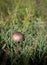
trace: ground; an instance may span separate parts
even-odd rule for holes
[[[0,64],[3,65],[10,65],[8,64],[15,65],[32,65],[30,64],[34,65],[38,65],[42,64],[43,65],[47,65],[47,0],[44,1],[44,0],[39,1],[41,0],[17,0],[19,1],[15,0],[6,0],[8,1],[4,0],[5,1],[1,0],[0,1]],[[24,36],[24,40],[21,42],[17,42],[12,40],[13,33],[14,33],[17,32],[21,32]]]

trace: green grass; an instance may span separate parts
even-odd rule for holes
[[[34,65],[39,65],[37,64],[41,65],[39,64],[46,65],[47,65],[47,21],[45,19],[44,10],[39,9],[42,7],[41,6],[40,4],[39,6],[40,1],[39,3],[39,0],[38,1],[38,4],[37,2],[36,0],[25,0],[27,1],[23,0],[18,0],[20,1],[14,0],[7,0],[9,1],[4,0],[0,0],[0,16],[1,14],[0,19],[0,58],[2,58],[3,60],[1,64],[2,65],[6,65],[6,62],[9,63],[10,60],[11,64],[12,65],[29,65],[33,64]],[[15,42],[12,40],[12,36],[14,32],[20,32],[24,34],[25,39],[24,41],[19,43]],[[21,49],[20,52],[17,50],[20,49]],[[3,48],[5,44],[5,46],[7,47]],[[1,54],[5,53],[3,54],[5,54],[5,56]],[[2,51],[4,51],[4,50],[5,48],[5,52]],[[38,7],[40,6],[40,8]],[[18,49],[17,48],[18,46]],[[1,62],[1,59],[0,60]],[[9,58],[9,61],[8,60]]]

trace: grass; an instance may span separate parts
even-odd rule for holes
[[[23,0],[18,0],[20,1],[14,0],[7,0],[9,1],[4,0],[0,0],[0,6],[1,4],[0,9],[0,59],[1,57],[0,62],[0,64],[3,65],[10,65],[8,64],[15,65],[32,65],[30,64],[34,65],[38,65],[42,64],[43,65],[47,65],[47,21],[44,19],[46,19],[45,14],[44,12],[46,12],[42,9],[41,11],[40,7],[41,9],[41,5],[39,5],[39,3],[41,4],[39,1],[39,0],[38,1],[34,0],[25,0],[27,1]],[[16,31],[23,33],[25,38],[25,39],[24,41],[19,43],[15,42],[12,40],[12,36],[14,32],[18,32]],[[45,1],[46,3],[46,0]],[[44,7],[45,9],[45,6]]]

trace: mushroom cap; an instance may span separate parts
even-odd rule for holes
[[[20,32],[15,32],[14,34],[13,32],[12,39],[13,41],[20,42],[24,40],[24,35]]]

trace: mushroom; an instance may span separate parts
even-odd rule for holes
[[[14,34],[13,32],[12,39],[13,41],[20,42],[24,40],[24,35],[20,32],[15,32]]]
[[[20,45],[17,46],[13,45],[14,50],[16,50],[20,55],[24,52],[22,52],[22,47],[18,46]]]

